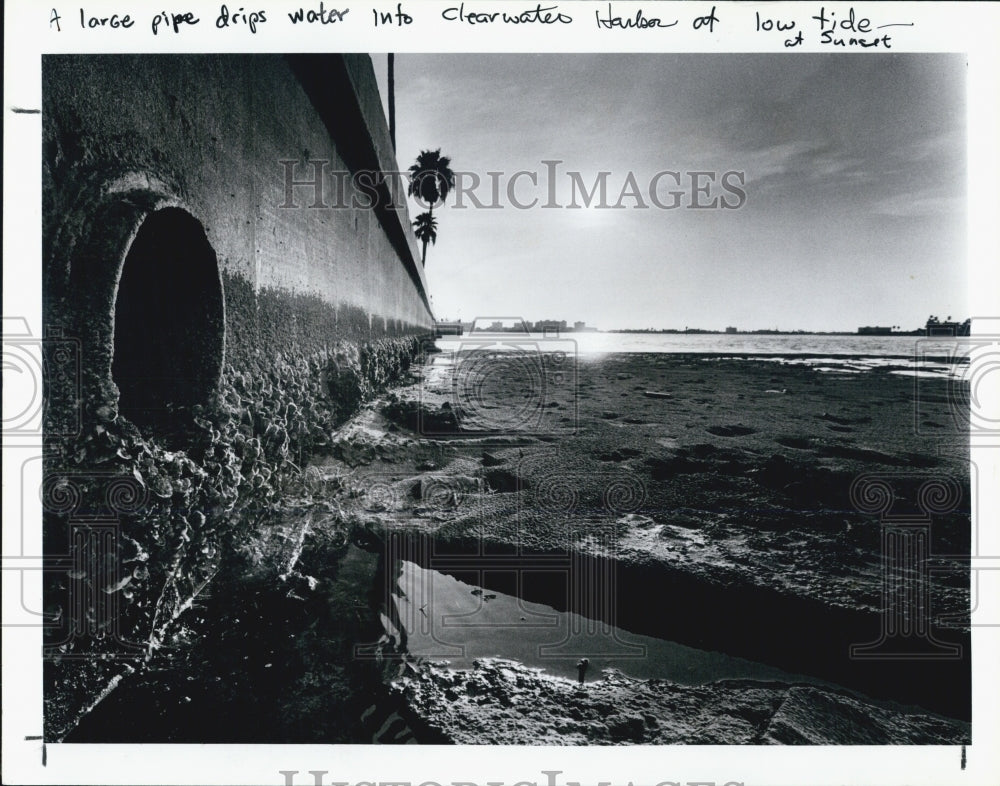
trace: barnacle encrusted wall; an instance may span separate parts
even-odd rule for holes
[[[42,491],[46,555],[65,555],[66,569],[52,572],[46,587],[48,669],[46,735],[56,740],[110,679],[134,668],[165,642],[171,624],[215,574],[224,558],[299,476],[308,459],[328,447],[331,431],[364,400],[404,371],[433,321],[406,209],[313,207],[317,185],[289,185],[316,172],[397,171],[370,60],[365,56],[191,55],[86,56],[47,56],[43,62],[43,295],[46,332],[75,349],[79,374],[46,381],[46,469]]]

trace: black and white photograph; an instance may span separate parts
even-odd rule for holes
[[[4,297],[4,399],[5,531],[5,632],[30,637],[42,699],[24,736],[48,760],[91,750],[263,750],[318,746],[391,766],[399,746],[458,746],[471,759],[559,747],[544,775],[525,766],[524,780],[555,786],[560,778],[636,781],[623,766],[607,774],[572,767],[575,755],[659,755],[704,750],[702,773],[721,777],[715,752],[788,751],[946,754],[959,784],[984,744],[978,668],[996,654],[988,480],[996,431],[996,319],[982,312],[970,177],[997,165],[978,156],[968,54],[891,47],[918,15],[902,3],[873,23],[849,6],[741,11],[757,30],[789,39],[769,51],[434,51],[434,38],[389,53],[300,49],[168,50],[196,25],[253,36],[272,25],[402,27],[422,6],[225,8],[224,16],[134,8],[151,50],[41,52],[38,107],[8,107],[8,121],[34,123],[41,155],[35,223],[22,225],[38,255],[39,322]],[[654,36],[696,16],[687,3],[560,3],[549,8],[467,3],[434,12],[457,30],[587,21],[598,30]],[[339,779],[289,752],[258,782],[323,785]],[[64,26],[111,28],[112,16],[97,8],[58,8]],[[723,29],[733,5],[706,3],[693,29]],[[852,42],[793,52],[795,36],[819,30]],[[40,381],[29,397],[7,384],[21,364]],[[761,782],[731,766],[718,783]],[[121,782],[128,774],[111,770],[81,782]],[[877,782],[911,782],[886,769]]]

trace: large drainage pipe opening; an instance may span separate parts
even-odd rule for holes
[[[200,222],[180,208],[166,208],[151,213],[140,226],[124,262],[116,295],[112,376],[120,391],[119,412],[134,423],[167,434],[177,422],[177,415],[196,404],[206,403],[219,381],[224,354],[224,315],[223,296],[216,255]]]

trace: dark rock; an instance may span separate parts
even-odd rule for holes
[[[604,461],[619,462],[642,455],[642,451],[634,448],[625,447],[613,450],[609,452],[602,453],[597,456],[599,460]]]
[[[510,493],[515,492],[529,488],[530,484],[524,479],[505,469],[492,469],[484,474],[484,478],[489,488],[496,492],[503,493]]]
[[[699,470],[699,465],[688,456],[686,452],[678,451],[657,456],[648,457],[645,462],[653,479],[658,480],[667,480],[678,474],[690,473]]]
[[[745,436],[755,433],[755,429],[739,424],[732,425],[720,425],[707,427],[705,430],[714,435],[730,437],[735,436]]]
[[[482,492],[482,481],[478,478],[460,475],[421,477],[419,483],[414,486],[415,495],[418,499],[434,503],[449,505],[457,505],[468,495],[476,494]]]
[[[606,739],[609,735],[608,727],[602,723],[593,723],[587,727],[587,736],[593,740],[598,741]]]
[[[863,703],[851,697],[809,687],[798,686],[790,688],[785,700],[772,718],[762,739],[766,742],[781,744],[834,744],[857,745],[914,744],[965,744],[971,740],[968,726],[957,721],[945,720],[924,714],[905,714]]]
[[[613,740],[619,741],[623,740],[636,741],[641,741],[647,728],[644,718],[638,715],[630,715],[616,714],[607,718],[606,724],[609,735]]]
[[[420,678],[407,678],[400,688],[411,712],[437,731],[441,740],[466,744],[633,744],[637,743],[672,744],[958,744],[969,741],[969,724],[907,710],[892,709],[840,692],[817,687],[741,680],[696,687],[681,686],[664,680],[636,680],[612,669],[604,670],[603,678],[580,687],[573,681],[544,674],[513,661],[478,658],[469,677],[458,678],[446,668],[423,664]],[[447,692],[455,687],[462,678],[469,700],[451,699]],[[477,705],[474,714],[469,712],[469,703]]]

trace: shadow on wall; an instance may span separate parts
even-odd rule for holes
[[[185,210],[171,207],[150,213],[140,227],[124,261],[115,300],[112,378],[120,390],[119,412],[137,425],[158,431],[168,426],[176,409],[207,403],[219,382],[224,358],[224,301],[216,255],[201,224]]]

